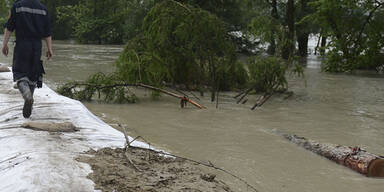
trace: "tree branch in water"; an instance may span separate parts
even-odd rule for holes
[[[93,95],[96,91],[99,93],[99,98],[100,96],[100,92],[103,92],[103,90],[108,90],[121,87],[140,87],[152,90],[163,93],[176,98],[180,99],[182,103],[186,103],[186,102],[190,103],[200,109],[205,109],[205,107],[188,98],[188,97],[184,95],[182,96],[172,92],[156,87],[140,83],[133,83],[135,84],[127,83],[119,83],[108,85],[99,84],[83,83],[74,83],[65,85],[64,86],[59,88],[58,92],[63,95],[66,96],[73,98],[75,97],[74,93],[76,88],[78,88],[83,86],[87,87],[80,91],[78,91],[80,96],[81,97],[77,99],[84,100],[90,100]],[[184,105],[181,106],[184,107]]]

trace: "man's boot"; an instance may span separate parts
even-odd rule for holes
[[[25,102],[24,101],[23,114],[24,118],[29,118],[31,114],[32,110],[33,100],[33,92],[31,90],[29,83],[26,81],[19,81],[18,83],[18,87],[23,97]],[[33,90],[34,92],[34,87],[33,85]]]

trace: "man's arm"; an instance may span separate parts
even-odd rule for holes
[[[48,60],[53,56],[52,41],[52,37],[50,36],[47,37],[43,39],[47,42],[46,43],[47,49],[46,56],[48,59]]]
[[[2,53],[6,56],[8,56],[9,51],[8,44],[10,37],[12,33],[15,29],[16,25],[15,14],[16,16],[16,9],[14,5],[12,5],[12,7],[9,13],[9,16],[7,21],[4,26],[5,27],[4,38],[2,48]]]
[[[8,44],[10,37],[12,33],[12,32],[7,29],[7,28],[5,28],[4,37],[2,48],[2,53],[6,56],[8,56],[9,51]]]

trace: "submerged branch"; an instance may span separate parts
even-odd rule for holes
[[[163,93],[181,100],[181,103],[185,103],[188,102],[197,107],[200,109],[205,109],[205,107],[188,98],[188,97],[184,95],[182,96],[172,92],[156,87],[148,85],[141,83],[137,83],[133,84],[129,83],[120,83],[109,85],[92,84],[88,83],[74,83],[67,87],[64,87],[67,91],[71,91],[77,87],[84,86],[91,87],[97,90],[94,90],[100,92],[100,90],[111,89],[119,87],[140,87],[153,90],[159,92]],[[61,94],[63,94],[61,90]],[[184,105],[181,106],[184,107]]]
[[[251,89],[253,88],[249,89],[242,93],[240,93],[244,95],[241,97],[240,98],[237,102],[237,104],[241,102],[253,89]]]
[[[250,92],[253,88],[250,88],[241,92],[237,95],[233,98],[237,98],[242,95]]]
[[[253,110],[257,107],[261,107],[265,102],[271,98],[273,94],[266,94],[262,96],[259,100],[251,109]]]

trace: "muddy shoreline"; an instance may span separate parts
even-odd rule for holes
[[[113,149],[109,148],[104,148],[96,151],[92,150],[88,151],[85,155],[80,156],[76,160],[89,164],[94,171],[88,175],[88,178],[95,182],[95,190],[100,190],[104,192],[122,191],[129,192],[167,192],[176,191],[195,192],[199,191],[210,192],[232,192],[229,186],[217,178],[215,174],[207,171],[197,164],[178,158],[167,157],[158,154],[152,151],[140,148],[131,147],[127,153],[131,160],[140,171],[136,170],[129,162],[124,155],[125,150],[120,148]]]

